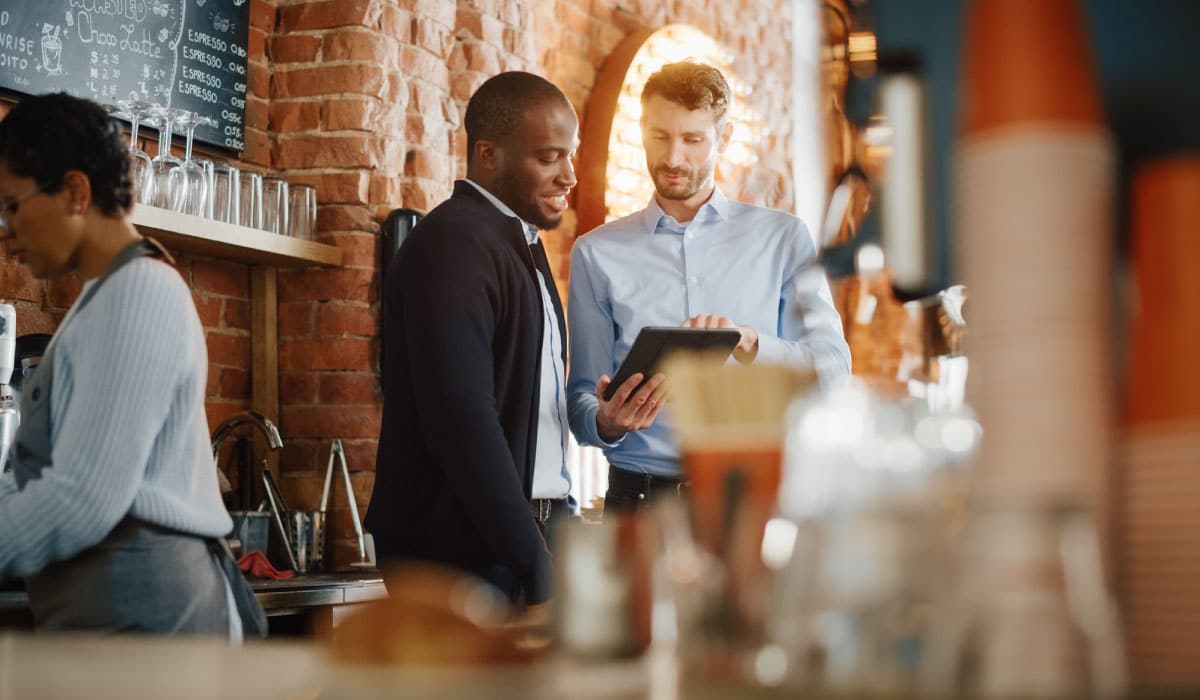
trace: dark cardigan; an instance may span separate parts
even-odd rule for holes
[[[497,565],[509,568],[523,588],[526,602],[537,603],[548,598],[552,569],[547,547],[529,511],[536,442],[543,313],[534,260],[519,220],[505,216],[469,184],[459,181],[451,198],[437,207],[415,227],[391,263],[384,285],[382,320],[384,402],[374,489],[365,522],[383,551],[406,558],[441,562],[480,574]],[[561,329],[562,310],[549,269],[543,269]]]

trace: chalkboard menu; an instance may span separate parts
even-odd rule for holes
[[[197,128],[196,140],[238,151],[242,150],[245,107],[249,0],[4,0],[0,5],[0,88],[27,94],[63,91],[108,105],[124,99],[136,99],[197,112],[217,120],[217,126]]]

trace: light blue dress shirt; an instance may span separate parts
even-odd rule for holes
[[[826,277],[814,266],[816,251],[804,224],[796,217],[782,212],[731,201],[717,189],[692,222],[682,224],[663,212],[654,197],[645,209],[600,227],[576,241],[571,258],[569,313],[571,361],[567,388],[570,429],[581,443],[602,447],[610,463],[633,472],[675,477],[680,475],[679,452],[671,436],[669,406],[660,411],[652,427],[628,434],[616,445],[605,445],[598,436],[596,382],[602,373],[612,377],[644,326],[677,326],[695,314],[717,314],[753,328],[760,336],[756,361],[814,367],[823,383],[850,374],[850,355]]]
[[[562,359],[563,337],[558,325],[548,285],[541,272],[537,271],[543,310],[543,332],[537,441],[535,448],[534,474],[531,497],[537,499],[566,499],[570,490],[570,478],[566,463],[567,431],[565,383],[566,374]],[[527,242],[531,246],[538,242],[539,228],[519,218],[513,210],[481,186],[469,179],[465,179],[502,213],[521,222]]]

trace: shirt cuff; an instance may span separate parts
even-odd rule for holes
[[[585,414],[583,424],[587,431],[585,442],[586,444],[604,449],[610,449],[615,448],[623,442],[628,432],[616,440],[611,442],[604,440],[600,435],[596,418],[598,413],[598,405],[588,407]]]

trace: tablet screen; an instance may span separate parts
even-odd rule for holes
[[[643,327],[605,392],[604,399],[609,401],[617,389],[631,376],[640,372],[644,377],[643,382],[651,377],[663,359],[672,352],[677,350],[698,351],[705,350],[724,351],[727,356],[737,346],[742,334],[736,329],[709,329],[670,327]]]

